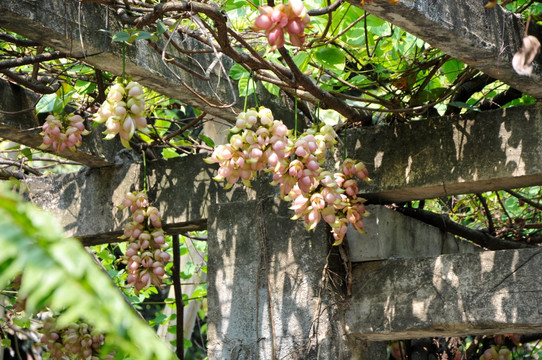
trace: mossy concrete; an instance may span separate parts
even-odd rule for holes
[[[34,148],[40,147],[43,137],[39,135],[45,117],[40,118],[36,115],[35,106],[40,99],[40,95],[33,92],[13,83],[0,79],[0,138],[7,139]],[[93,131],[92,133],[84,137],[83,145],[75,151],[67,149],[61,152],[55,152],[50,149],[45,151],[82,164],[91,167],[112,166],[115,162],[115,155],[122,148],[119,142],[115,141],[105,141],[99,131]],[[87,129],[91,129],[92,125],[90,121],[86,121],[85,125]]]
[[[525,24],[520,15],[511,13],[507,11],[498,5],[490,9],[484,9],[487,0],[417,0],[413,1],[402,0],[392,5],[384,1],[366,1],[364,6],[357,0],[348,0],[352,5],[357,6],[381,18],[426,41],[432,46],[455,58],[468,64],[490,76],[501,81],[522,92],[538,98],[542,97],[542,69],[540,65],[540,58],[535,59],[532,77],[518,75],[513,69],[511,63],[513,55],[522,47],[522,39],[525,33]],[[540,27],[531,21],[528,33],[542,40],[542,32]]]
[[[394,260],[357,264],[353,271],[353,296],[347,301],[345,313],[345,325],[348,336],[368,341],[378,341],[438,336],[442,337],[493,334],[520,333],[538,333],[542,331],[542,288],[539,281],[542,264],[542,249],[521,249],[519,250],[491,251],[463,254],[451,254],[434,257]]]
[[[307,232],[302,222],[290,221],[291,214],[285,203],[275,197],[249,201],[224,203],[211,207],[209,222],[209,278],[209,310],[208,314],[209,358],[213,360],[246,359],[351,359],[350,350],[345,346],[340,314],[336,305],[342,299],[341,279],[333,274],[339,262],[337,250],[330,253],[329,234],[324,226],[318,226],[314,232]],[[334,277],[336,289],[328,281],[325,285],[322,280],[330,276]],[[326,272],[325,267],[329,258],[331,266]]]
[[[542,184],[542,105],[538,104],[531,106],[508,108],[460,116],[435,118],[403,124],[397,124],[348,132],[347,141],[348,156],[364,162],[367,166],[372,181],[361,185],[360,190],[367,198],[379,202],[395,202],[433,198],[444,196],[532,186]]]
[[[123,71],[122,44],[111,40],[112,34],[124,30],[114,11],[101,4],[89,2],[54,0],[43,1],[25,0],[1,0],[0,5],[0,27],[41,43],[99,68],[120,76]],[[216,56],[210,47],[191,39],[182,38],[177,34],[173,34],[172,39],[187,49],[202,49],[211,51],[187,54],[182,53],[170,45],[167,49],[168,56],[203,77],[198,77],[163,60],[161,52],[157,51],[144,40],[139,40],[127,46],[126,73],[136,81],[171,98],[179,100],[220,119],[234,122],[236,115],[243,107],[244,99],[239,99],[236,81],[229,83],[227,74],[234,62],[226,56],[220,56],[225,71],[215,62]],[[258,100],[273,110],[276,116],[288,121],[293,118],[293,112],[283,100],[272,96],[261,85],[258,89]],[[166,40],[162,38],[158,43],[159,48],[166,45]],[[250,97],[248,106],[254,106],[254,100]],[[231,107],[223,106],[233,103]]]
[[[347,235],[349,247],[349,254],[351,262],[360,262],[382,260],[393,258],[405,258],[435,256],[451,253],[480,252],[481,248],[469,242],[460,239],[435,227],[413,219],[400,213],[383,206],[375,205],[370,205],[366,208],[371,215],[364,218],[366,234],[361,234],[350,226]]]

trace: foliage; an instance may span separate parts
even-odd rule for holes
[[[92,324],[96,330],[107,334],[107,347],[115,347],[120,352],[128,354],[136,359],[173,359],[173,355],[163,345],[149,327],[135,315],[105,274],[101,272],[77,240],[62,237],[63,231],[51,216],[25,202],[2,185],[0,195],[0,246],[3,250],[0,254],[0,289],[4,289],[12,278],[22,275],[19,296],[25,298],[25,311],[29,315],[48,307],[60,312],[56,325],[61,327],[82,319]]]
[[[0,43],[1,59],[38,59],[42,53],[58,57],[13,66],[10,78],[43,95],[35,108],[39,116],[52,116],[43,126],[44,142],[54,152],[78,145],[85,130],[80,119],[95,119],[106,124],[107,139],[119,134],[125,147],[166,159],[214,149],[214,140],[201,131],[207,114],[177,99],[171,99],[129,81],[125,64],[127,47],[143,42],[162,55],[163,65],[171,70],[175,67],[212,86],[209,75],[224,54],[234,60],[235,66],[219,70],[229,78],[232,93],[236,83],[239,96],[245,97],[245,109],[250,94],[258,104],[257,89],[260,84],[273,96],[287,98],[296,110],[294,118],[308,133],[289,132],[280,146],[277,139],[260,147],[254,146],[268,129],[264,126],[253,132],[257,141],[247,140],[246,122],[232,129],[228,140],[233,148],[216,147],[214,161],[222,163],[219,175],[232,185],[239,177],[248,182],[261,165],[274,161],[272,151],[285,144],[282,161],[275,162],[274,179],[281,187],[283,197],[292,200],[295,216],[303,218],[310,230],[321,217],[332,225],[338,242],[342,240],[347,218],[361,230],[362,203],[356,211],[342,202],[345,191],[352,199],[358,195],[357,185],[352,178],[333,178],[328,187],[319,184],[326,177],[320,173],[321,157],[316,158],[312,139],[345,127],[379,125],[417,120],[428,117],[481,111],[498,106],[506,107],[532,104],[536,99],[521,93],[505,96],[510,88],[502,82],[484,78],[478,71],[432,47],[422,40],[368,13],[350,2],[314,0],[281,2],[222,0],[217,8],[205,2],[124,1],[92,0],[123,14],[123,31],[108,34],[123,50],[123,71],[121,75],[103,72],[81,61],[57,56],[53,49],[28,42],[19,35],[3,31],[8,40]],[[60,311],[59,325],[83,319],[107,334],[107,344],[120,344],[120,350],[144,358],[167,358],[171,356],[158,344],[151,332],[129,312],[116,291],[74,240],[60,240],[61,232],[47,216],[3,191],[0,196],[2,234],[0,238],[0,289],[17,274],[24,273],[20,296],[27,298],[27,310],[31,313],[50,305]],[[523,198],[504,191],[431,200],[414,204],[441,213],[447,213],[459,224],[517,241],[538,241],[542,221],[539,207],[541,193],[540,186],[522,190]],[[2,142],[2,176],[19,184],[31,174],[41,176],[45,161],[55,161],[55,172],[63,171],[73,164],[9,142]],[[134,281],[134,276],[117,258],[133,253],[126,243],[95,246],[95,251],[110,275],[137,309],[144,309],[151,296],[158,296],[157,288],[143,286],[140,293],[126,285]],[[184,65],[183,41],[191,38],[203,43],[206,51],[213,52],[217,60],[208,70]],[[527,0],[504,0],[499,4],[539,23],[542,4]],[[200,301],[206,297],[206,284],[200,284],[192,294],[184,294],[182,301]],[[187,280],[203,269],[188,261],[180,277]],[[165,319],[160,314],[149,322],[154,326],[175,320],[174,315]],[[464,97],[457,96],[470,83],[483,83]],[[355,163],[345,167],[352,174],[360,171]],[[197,63],[196,53],[188,53],[189,64]],[[171,270],[171,264],[157,270],[160,276]],[[207,106],[233,107],[215,99],[216,103]],[[191,88],[195,99],[208,98]],[[181,254],[188,255],[186,243],[181,241]],[[159,301],[175,307],[173,298]],[[46,84],[31,82],[37,79],[51,79]],[[76,126],[65,119],[76,116]],[[341,187],[342,192],[322,191]],[[157,233],[160,242],[169,238]],[[78,293],[77,303],[69,295]],[[251,166],[240,166],[241,159]],[[182,78],[177,81],[189,88]],[[499,1],[489,0],[490,7]],[[488,351],[490,344],[479,349]]]

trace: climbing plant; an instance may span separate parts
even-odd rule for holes
[[[77,151],[90,131],[104,133],[107,140],[116,141],[149,159],[180,157],[208,150],[209,161],[220,165],[216,179],[231,186],[241,180],[247,187],[259,172],[269,172],[283,199],[291,202],[293,217],[303,219],[309,231],[321,220],[329,224],[337,246],[343,242],[348,223],[361,232],[366,211],[356,179],[369,180],[365,165],[347,157],[338,171],[324,168],[325,156],[351,127],[387,125],[391,123],[533,103],[534,99],[454,59],[405,31],[370,14],[349,1],[297,0],[277,2],[227,0],[215,2],[80,0],[81,4],[95,2],[115,12],[123,30],[114,33],[105,28],[102,35],[123,48],[123,73],[112,74],[6,30],[0,31],[0,72],[4,77],[42,95],[34,109],[42,121],[40,128],[30,130],[43,136],[41,151],[6,141],[1,144],[0,175],[23,190],[27,176],[72,170],[76,164],[54,156],[67,149]],[[0,323],[2,346],[11,347],[7,333],[15,328],[28,334],[42,333],[41,347],[54,359],[70,353],[73,358],[104,357],[171,358],[172,354],[165,350],[127,307],[104,274],[96,270],[90,258],[73,240],[61,240],[61,230],[49,224],[47,216],[28,206],[5,186],[0,194],[1,226],[4,231],[0,236],[0,289],[10,300],[4,306],[11,322]],[[122,206],[131,210],[131,217],[123,232],[128,243],[96,246],[92,251],[134,307],[141,308],[150,296],[157,294],[162,283],[172,284],[168,276],[188,278],[196,271],[193,265],[182,270],[168,262],[174,251],[187,249],[163,232],[159,209],[153,207],[144,193],[128,193]],[[493,236],[516,241],[539,242],[540,188],[522,190],[481,194],[396,205],[398,211],[420,210],[447,213],[460,227],[485,227]],[[126,70],[126,50],[138,42],[145,43],[159,54],[174,78],[198,99],[204,96],[177,75],[177,67],[200,81],[209,82],[211,70],[226,78],[233,100],[206,101],[206,107],[237,111],[236,120],[229,131],[226,144],[215,146],[214,140],[202,131],[205,122],[221,121],[179,99],[171,99],[132,81]],[[507,9],[538,21],[541,7],[538,2],[523,0],[501,2]],[[216,59],[210,69],[186,65],[173,54],[184,53],[189,57],[199,52],[212,53]],[[277,119],[261,99],[279,97],[293,109],[291,119]],[[479,345],[472,353],[488,359],[511,354],[497,340]],[[402,358],[402,345],[391,344],[389,350],[393,358]],[[184,50],[187,38],[201,43],[204,49]],[[75,288],[82,290],[81,303],[66,295]],[[151,318],[150,325],[167,324],[176,319]],[[207,289],[201,285],[191,298],[204,298]],[[174,305],[180,307],[190,300],[186,293]],[[181,336],[181,352],[191,342]],[[230,67],[223,60],[225,55],[236,63]],[[492,8],[499,2],[490,0],[485,6]],[[31,326],[40,319],[40,332]]]

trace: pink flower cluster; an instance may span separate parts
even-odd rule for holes
[[[256,18],[253,29],[257,31],[264,30],[272,51],[285,45],[285,32],[289,34],[289,39],[293,46],[301,46],[305,40],[305,27],[310,22],[310,18],[304,5],[301,0],[291,0],[286,4],[279,4],[274,7],[266,6],[259,7],[260,15]]]
[[[132,138],[136,130],[147,132],[147,120],[145,114],[145,102],[143,88],[137,83],[130,80],[126,86],[121,80],[112,86],[105,101],[94,116],[94,121],[98,123],[106,123],[106,129],[104,132],[106,140],[113,139],[118,133],[124,147],[130,148],[129,140]]]
[[[93,360],[97,360],[101,359],[110,360],[114,359],[114,354],[110,354],[104,357],[100,357],[100,351],[104,341],[104,335],[95,333],[92,327],[85,323],[73,323],[62,329],[56,329],[54,318],[49,316],[44,321],[43,326],[39,331],[42,335],[40,341],[47,349],[51,359],[62,360],[60,359]]]
[[[43,143],[38,147],[43,150],[52,147],[55,151],[59,152],[68,148],[73,151],[75,151],[77,147],[81,146],[82,140],[82,135],[88,135],[90,132],[85,129],[83,118],[79,115],[60,116],[52,114],[52,115],[47,116],[45,123],[41,126],[43,131],[39,134],[43,137]]]
[[[156,207],[149,206],[147,195],[141,192],[133,192],[127,194],[119,209],[129,208],[132,214],[131,217],[132,221],[124,227],[123,239],[128,238],[130,241],[125,254],[122,259],[127,265],[127,283],[134,285],[137,294],[140,290],[148,287],[152,284],[158,287],[160,286],[165,275],[164,264],[170,260],[170,255],[164,250],[167,246],[163,229],[161,215]]]
[[[281,197],[285,200],[292,202],[291,209],[295,211],[293,219],[303,218],[308,230],[313,230],[322,219],[330,224],[336,245],[343,241],[349,223],[358,231],[363,232],[363,217],[368,215],[363,204],[365,200],[357,196],[358,190],[357,178],[368,181],[368,172],[364,164],[347,158],[342,165],[341,172],[333,174],[321,168],[328,148],[333,148],[336,134],[331,126],[327,125],[313,127],[296,139],[288,128],[280,120],[274,120],[272,112],[262,106],[258,111],[253,108],[238,115],[235,127],[230,130],[230,139],[228,144],[217,146],[206,162],[220,164],[218,175],[213,178],[218,181],[225,180],[228,189],[240,179],[246,186],[250,186],[250,181],[256,177],[258,172],[262,170],[273,174],[272,184],[279,185]]]

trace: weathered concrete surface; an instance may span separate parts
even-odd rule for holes
[[[361,234],[354,229],[350,227],[347,236],[349,248],[349,254],[351,262],[359,262],[381,260],[392,258],[405,258],[435,256],[445,254],[453,253],[480,252],[481,248],[471,243],[455,237],[435,227],[396,212],[383,206],[375,205],[368,205],[367,210],[372,214],[364,219],[366,234]]]
[[[348,156],[365,162],[373,182],[360,185],[360,191],[370,199],[380,201],[404,201],[452,195],[531,186],[542,184],[542,105],[495,110],[458,117],[441,118],[362,130],[358,132],[349,131],[347,139]]]
[[[489,9],[484,8],[485,0],[421,0],[409,1],[403,0],[392,6],[385,1],[366,2],[363,7],[358,0],[348,0],[354,5],[360,7],[377,16],[392,23],[427,42],[442,51],[523,92],[539,98],[542,97],[542,69],[539,61],[534,62],[535,67],[532,77],[520,76],[514,71],[511,65],[512,55],[521,48],[524,31],[524,25],[520,17],[505,10],[499,6]],[[542,31],[532,21],[528,32],[542,40]]]
[[[95,169],[87,169],[77,173],[29,179],[27,183],[30,189],[29,198],[38,205],[54,214],[65,228],[68,236],[77,236],[87,245],[116,241],[122,227],[127,221],[129,211],[118,211],[115,206],[120,205],[126,193],[135,190],[142,190],[143,178],[143,165],[138,163]],[[200,155],[152,162],[147,163],[147,179],[149,199],[161,212],[165,225],[164,227],[169,234],[205,229],[208,209],[209,205],[219,202],[226,202],[235,199],[240,201],[252,199],[261,194],[265,195],[267,191],[275,191],[271,187],[254,184],[254,189],[246,190],[239,185],[225,192],[222,185],[211,179],[216,173],[217,167],[205,164]]]
[[[42,144],[42,138],[39,134],[41,130],[36,128],[42,125],[37,116],[34,108],[39,99],[40,95],[0,78],[0,138],[6,139],[35,148]],[[92,133],[84,137],[83,145],[74,152],[68,149],[58,153],[48,150],[43,151],[49,152],[91,167],[111,166],[115,161],[115,155],[122,147],[118,141],[103,141],[100,131],[93,131]],[[89,130],[91,125],[87,122],[86,126]],[[9,112],[17,112],[14,114],[9,114]],[[20,112],[20,111],[29,109],[28,111]]]
[[[80,59],[103,70],[118,75],[122,75],[122,44],[112,42],[111,37],[104,30],[114,33],[122,30],[120,23],[115,17],[114,12],[99,4],[75,1],[55,0],[1,0],[0,5],[0,27],[4,28]],[[179,69],[172,65],[168,67],[203,97],[196,96],[178,81],[161,59],[161,54],[153,49],[144,41],[140,40],[127,47],[126,73],[142,84],[167,96],[183,102],[217,117],[231,121],[235,119],[234,109],[242,108],[244,99],[238,101],[237,106],[231,109],[208,106],[207,102],[218,105],[231,103],[237,90],[237,84],[233,82],[233,93],[226,80],[227,76],[221,73],[217,64],[211,72],[209,81],[205,81]],[[214,53],[197,53],[186,56],[169,45],[168,54],[184,65],[200,73],[206,73],[215,59]],[[273,110],[276,115],[286,119],[291,112],[284,105],[281,99],[270,96],[262,87],[258,96],[261,102]],[[204,47],[201,43],[175,37],[176,41],[184,47],[192,49]],[[233,64],[230,58],[221,57],[227,72]],[[254,102],[250,96],[249,106]]]
[[[373,181],[360,187],[363,196],[373,200],[396,202],[450,195],[520,187],[542,184],[542,107],[532,106],[476,114],[471,117],[423,121],[386,127],[365,128],[348,132],[348,155],[366,163]],[[103,234],[95,241],[105,241],[109,233],[120,229],[113,206],[118,204],[126,192],[133,189],[142,177],[140,164],[106,169],[91,169],[81,173],[35,179],[31,181],[32,196],[58,216],[71,235],[87,238],[96,234]],[[154,202],[166,217],[166,223],[175,224],[206,219],[206,207],[221,198],[240,200],[254,198],[255,194],[275,194],[277,190],[268,185],[265,177],[254,185],[254,190],[245,191],[241,185],[225,193],[221,184],[213,181],[217,167],[205,165],[200,155],[188,158],[155,161],[149,164],[150,183]]]
[[[313,232],[306,232],[302,223],[289,221],[291,214],[285,203],[273,198],[256,201],[223,203],[211,208],[209,216],[209,244],[208,331],[209,341],[208,352],[210,360],[297,359],[354,359],[343,344],[342,330],[332,290],[326,289],[320,293],[322,273],[329,251],[329,235],[324,226],[320,226]],[[337,259],[337,255],[330,255],[332,265]]]
[[[348,300],[345,315],[345,323],[347,334],[352,337],[372,341],[429,337],[434,336],[462,336],[480,334],[535,333],[542,331],[542,286],[539,281],[542,264],[542,249],[522,249],[521,250],[489,251],[479,253],[444,255],[437,257],[387,261],[358,264],[353,271],[353,296]]]

